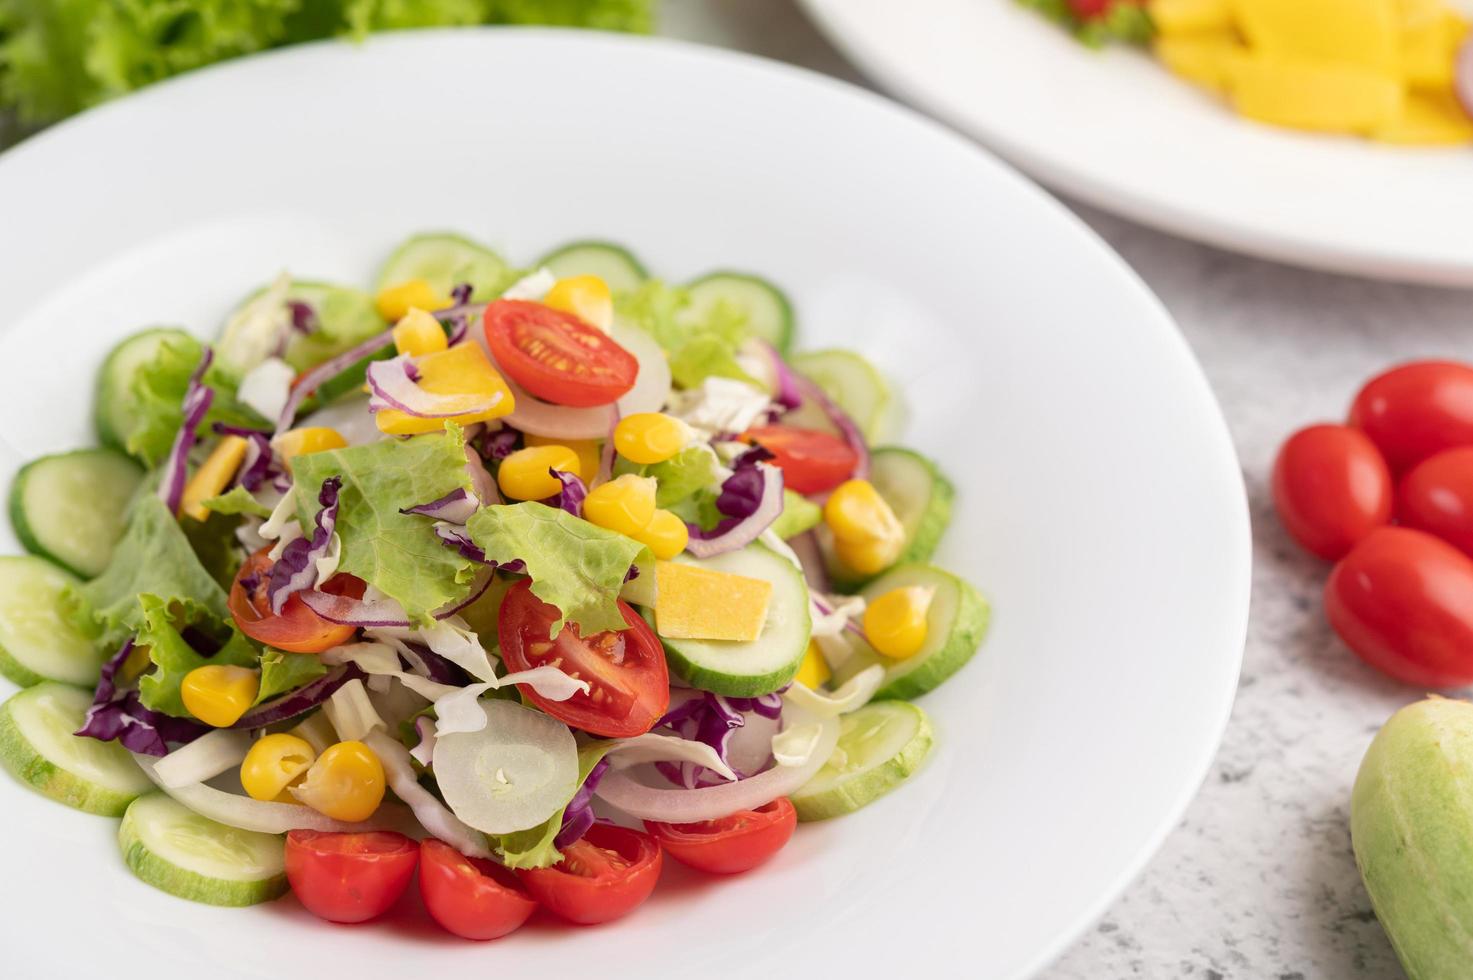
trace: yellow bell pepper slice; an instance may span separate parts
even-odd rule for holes
[[[496,418],[512,413],[515,406],[514,397],[502,377],[477,343],[463,343],[444,351],[425,355],[414,360],[419,376],[418,385],[427,392],[440,395],[489,398],[493,402],[486,410],[457,415],[451,420],[463,426]],[[396,409],[385,409],[375,415],[380,431],[396,435],[412,435],[441,431],[444,427],[446,419],[414,417]]]

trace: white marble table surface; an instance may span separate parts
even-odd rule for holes
[[[1361,665],[1333,636],[1320,609],[1320,591],[1327,568],[1293,548],[1272,513],[1266,485],[1273,454],[1288,430],[1311,421],[1341,418],[1360,382],[1395,360],[1434,355],[1473,357],[1473,293],[1368,282],[1262,262],[1177,239],[1075,204],[1075,210],[1126,258],[1169,307],[1205,369],[1230,423],[1245,474],[1255,529],[1253,613],[1237,701],[1226,736],[1205,783],[1182,823],[1140,877],[1089,932],[1041,976],[1049,980],[1110,980],[1123,977],[1280,980],[1379,980],[1403,976],[1353,867],[1348,828],[1348,795],[1360,759],[1375,730],[1396,708],[1418,696]],[[759,53],[859,81],[859,77],[786,0],[665,0],[665,33]]]

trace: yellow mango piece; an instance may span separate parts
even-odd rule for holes
[[[1230,31],[1233,27],[1233,11],[1232,0],[1148,0],[1147,10],[1160,35],[1166,37],[1207,32]]]
[[[1154,52],[1167,70],[1181,78],[1217,91],[1227,90],[1237,64],[1247,57],[1247,50],[1234,33],[1224,32],[1157,38],[1154,43]]]
[[[1392,144],[1422,146],[1446,146],[1463,145],[1473,142],[1473,122],[1452,94],[1432,94],[1412,93],[1406,97],[1403,111],[1398,118],[1372,131],[1369,135],[1373,140]]]
[[[1274,58],[1312,60],[1359,67],[1394,75],[1398,72],[1399,21],[1396,0],[1232,0],[1236,23],[1255,52]]]
[[[1273,125],[1329,133],[1367,133],[1396,120],[1402,112],[1403,86],[1394,77],[1352,66],[1257,55],[1242,60],[1234,69],[1231,94],[1234,107],[1243,116]]]
[[[773,587],[770,581],[746,577],[683,563],[656,561],[656,629],[661,636],[673,639],[700,639],[748,642],[758,639],[765,621]]]
[[[501,376],[480,346],[474,343],[464,343],[444,351],[425,355],[413,361],[419,373],[419,386],[428,392],[441,395],[490,396],[495,402],[487,410],[456,415],[452,420],[463,426],[507,415],[515,409],[514,397]],[[380,431],[396,435],[408,435],[442,431],[446,419],[414,417],[394,409],[386,409],[376,414],[375,418]]]

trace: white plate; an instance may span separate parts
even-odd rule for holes
[[[1275,129],[1240,119],[1213,98],[1172,77],[1142,53],[1119,46],[1102,52],[1088,49],[1033,11],[1008,0],[801,0],[812,16],[862,69],[894,93],[965,130],[1042,181],[1097,206],[1183,236],[1277,260],[1361,275],[1461,286],[1473,285],[1473,153],[1469,148],[1401,148]]]
[[[1243,490],[1227,432],[1204,379],[1162,307],[1123,264],[1061,207],[963,140],[875,96],[775,63],[669,43],[538,31],[414,34],[276,53],[196,74],[83,116],[0,156],[0,290],[8,311],[0,344],[0,410],[8,470],[30,455],[88,443],[92,373],[111,343],[142,324],[179,323],[210,333],[239,296],[286,267],[301,275],[362,283],[399,238],[441,226],[480,236],[522,262],[569,237],[602,236],[629,243],[654,269],[678,280],[717,266],[757,269],[791,291],[806,344],[860,347],[905,388],[913,421],[906,441],[941,459],[960,488],[954,523],[937,560],[973,580],[995,602],[995,625],[979,658],[924,703],[941,736],[936,757],[908,786],[852,817],[804,829],[770,867],[734,880],[705,880],[674,867],[650,905],[622,924],[591,930],[538,925],[488,949],[449,940],[412,909],[381,927],[329,928],[288,900],[242,912],[187,904],[137,883],[117,860],[113,822],[68,811],[0,778],[7,846],[0,857],[0,912],[8,977],[186,975],[279,977],[446,977],[470,969],[527,977],[670,975],[872,975],[883,966],[912,975],[1022,976],[1055,954],[1126,884],[1178,818],[1204,773],[1230,708],[1245,629],[1250,546]]]

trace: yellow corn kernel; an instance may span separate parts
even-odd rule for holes
[[[885,656],[897,659],[913,656],[923,647],[927,638],[927,617],[935,590],[921,586],[898,587],[882,594],[868,604],[863,617],[863,625],[867,639],[877,652]]]
[[[365,820],[377,810],[385,794],[385,776],[382,763],[370,748],[360,741],[345,741],[332,745],[321,754],[308,770],[306,778],[298,785],[290,787],[289,791],[298,801],[334,819],[352,822]]]
[[[627,474],[598,486],[589,492],[583,504],[583,517],[595,525],[635,538],[650,525],[655,513],[657,481],[653,478]]]
[[[824,520],[838,541],[854,543],[904,541],[904,528],[888,503],[869,481],[854,479],[845,482],[835,489],[823,506]]]
[[[683,520],[668,510],[657,509],[649,523],[637,534],[631,535],[636,540],[649,547],[657,559],[668,560],[673,558],[684,550],[689,540],[689,531]]]
[[[327,427],[303,427],[289,430],[278,435],[272,441],[272,449],[286,464],[289,471],[291,459],[299,456],[346,447],[347,443],[344,437],[334,429]]]
[[[523,448],[512,453],[501,462],[497,475],[498,485],[505,496],[515,500],[541,500],[560,493],[563,485],[548,471],[554,469],[581,477],[578,456],[563,444]]]
[[[559,440],[549,437],[525,433],[524,444],[532,447],[558,445],[571,449],[578,457],[580,474],[590,479],[599,471],[601,460],[601,444],[599,440],[590,439],[582,440]]]
[[[546,294],[542,301],[544,305],[572,314],[591,326],[605,332],[610,331],[613,320],[613,306],[611,293],[607,284],[602,278],[592,275],[579,275],[558,280]]]
[[[831,671],[816,641],[810,640],[804,658],[796,675],[794,681],[815,690],[827,683],[831,676]]]
[[[264,736],[252,745],[240,767],[240,781],[247,794],[257,800],[276,801],[281,799],[287,786],[308,770],[316,759],[316,753],[310,744],[302,738],[286,733],[277,733]],[[283,801],[293,802],[289,796]]]
[[[392,334],[396,349],[399,354],[414,357],[446,350],[448,346],[448,338],[444,329],[436,318],[420,307],[411,307],[404,316],[399,319],[393,329]]]
[[[223,438],[186,484],[181,501],[181,512],[200,522],[208,519],[209,513],[202,502],[222,493],[239,468],[247,451],[248,443],[244,438],[231,435]]]
[[[835,552],[843,566],[858,575],[871,576],[881,573],[897,562],[904,547],[904,539],[875,539],[855,540],[835,538],[834,544]]]
[[[473,404],[487,404],[486,409],[458,414],[450,420],[462,426],[497,418],[513,412],[516,404],[513,395],[481,346],[476,343],[463,343],[454,347],[415,358],[414,364],[419,374],[419,386],[427,392],[438,395],[464,397]],[[376,423],[382,432],[397,435],[411,435],[443,431],[446,419],[440,418],[419,418],[391,408],[375,413]]]
[[[691,430],[683,421],[662,413],[648,412],[632,414],[621,419],[614,429],[615,448],[620,455],[638,464],[645,465],[662,462],[677,454],[691,439]]]
[[[255,671],[244,667],[227,665],[206,665],[189,671],[182,680],[180,691],[184,705],[191,714],[204,723],[219,728],[228,727],[240,719],[255,700],[259,689],[259,674]]]
[[[422,310],[433,310],[445,308],[451,304],[451,300],[436,293],[432,286],[424,279],[412,279],[383,289],[376,296],[375,302],[378,312],[386,321],[397,322],[407,314],[411,308],[417,307]]]

